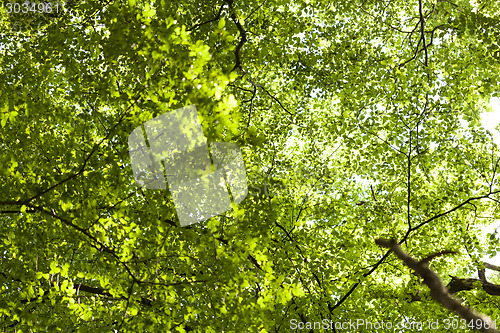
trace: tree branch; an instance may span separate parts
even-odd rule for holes
[[[233,0],[227,0],[228,6],[231,12],[230,14],[232,19],[236,25],[238,29],[241,38],[235,50],[235,64],[232,71],[236,70],[237,69],[243,70],[241,63],[241,59],[240,54],[241,49],[247,40],[247,35],[245,30],[237,17],[233,7]]]
[[[198,28],[203,25],[213,22],[220,19],[223,8],[226,2],[224,0],[220,7],[218,13],[214,18],[204,22],[196,24],[190,28],[188,29],[185,30],[187,31],[192,31]]]
[[[499,271],[500,273],[500,266],[493,265],[485,262],[483,263],[486,269],[487,268],[492,270]]]
[[[444,285],[438,275],[431,270],[425,262],[419,262],[404,252],[396,240],[377,239],[376,244],[383,247],[388,248],[394,252],[396,256],[406,264],[410,269],[414,270],[417,275],[423,278],[425,284],[429,287],[431,297],[437,302],[447,309],[457,314],[468,321],[474,321],[478,320],[484,323],[490,323],[489,327],[494,326],[490,318],[484,315],[477,313],[468,307],[464,305],[450,294],[450,290]],[[494,328],[486,329],[481,324],[481,328],[477,327],[476,329],[482,332],[500,332]]]
[[[466,279],[462,279],[451,276],[452,280],[450,282],[447,287],[452,294],[460,291],[469,290],[475,289],[474,284],[478,282],[482,285],[483,290],[487,293],[493,296],[500,296],[500,285],[493,284],[489,282],[478,279],[470,278]]]

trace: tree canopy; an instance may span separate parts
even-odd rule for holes
[[[0,327],[5,332],[255,332],[322,331],[312,323],[327,323],[331,331],[374,332],[368,323],[412,324],[438,322],[440,332],[464,331],[480,328],[440,305],[428,283],[430,268],[448,288],[447,295],[495,321],[500,316],[500,267],[484,260],[500,252],[500,235],[495,231],[484,236],[483,227],[497,223],[500,213],[499,150],[490,133],[481,126],[479,115],[489,109],[490,98],[500,96],[500,3],[479,0],[347,1],[292,0],[108,1],[68,1],[41,11],[13,12],[2,2],[0,31]],[[233,142],[241,147],[247,173],[249,194],[236,208],[198,224],[181,228],[169,190],[142,189],[134,180],[126,138],[134,129],[150,119],[188,105],[196,105],[207,141]],[[336,325],[361,321],[357,327]],[[386,326],[376,331],[395,332]]]

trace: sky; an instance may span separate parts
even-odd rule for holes
[[[490,99],[490,104],[494,112],[485,112],[481,114],[481,122],[484,128],[488,129],[493,135],[493,139],[500,148],[500,132],[496,128],[500,123],[500,98],[495,98]],[[500,220],[496,221],[484,229],[485,233],[490,233],[494,232],[496,227],[500,226]],[[500,265],[500,254],[499,254],[493,258],[484,258],[484,260],[491,264]]]
[[[500,123],[500,98],[495,97],[490,99],[490,104],[494,112],[485,112],[481,114],[481,119],[482,125],[492,133],[494,137],[494,140],[500,148],[500,132],[495,129]]]

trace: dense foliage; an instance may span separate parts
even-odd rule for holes
[[[499,300],[482,285],[500,283],[499,273],[488,269],[487,280],[476,275],[484,269],[483,256],[492,257],[500,250],[498,233],[482,235],[482,228],[497,221],[500,185],[497,176],[500,152],[480,123],[479,116],[499,92],[500,30],[500,3],[474,0],[357,1],[278,0],[171,1],[83,1],[64,2],[58,13],[7,13],[4,0],[0,22],[0,326],[4,332],[169,332],[284,332],[299,328],[291,323],[322,322],[424,322],[440,320],[440,332],[453,331],[444,327],[444,320],[456,317],[429,298],[428,289],[416,275],[386,249],[375,244],[376,238],[395,238],[412,257],[421,258],[446,249],[459,253],[434,258],[429,265],[445,282],[475,279],[471,287],[453,291],[464,303],[494,319],[500,317]],[[127,144],[128,133],[145,121],[191,103],[197,106],[207,140],[234,142],[242,148],[248,177],[249,195],[236,209],[193,226],[180,228],[169,191],[139,189],[133,177]],[[362,326],[342,331],[369,332],[374,330]]]

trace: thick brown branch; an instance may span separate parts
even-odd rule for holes
[[[414,270],[417,275],[423,278],[425,284],[429,287],[431,297],[437,302],[447,309],[454,312],[468,321],[474,320],[474,322],[477,320],[490,323],[489,327],[493,326],[490,318],[484,315],[477,313],[468,307],[463,305],[460,301],[453,297],[447,287],[442,282],[438,275],[431,270],[428,266],[427,263],[419,262],[404,252],[396,240],[377,239],[376,244],[383,247],[388,248],[394,252],[396,256],[406,264],[410,269]],[[493,328],[487,329],[483,328],[484,325],[477,329],[482,332],[500,332]]]
[[[481,281],[486,281],[485,269],[483,268],[479,269],[478,270],[478,276]]]
[[[466,279],[462,279],[452,276],[452,280],[450,282],[447,287],[451,295],[461,291],[466,291],[476,289],[474,284],[478,282],[480,283],[484,291],[489,294],[493,296],[500,296],[500,285],[493,284],[488,282],[484,280],[471,278]],[[419,295],[411,294],[411,301],[419,301],[423,298]]]
[[[500,266],[493,265],[485,262],[483,263],[486,269],[487,268],[492,270],[499,271],[500,273]]]
[[[494,296],[500,296],[500,285],[493,284],[486,281],[482,281],[478,279],[470,278],[466,279],[462,279],[452,276],[452,280],[450,282],[447,287],[451,293],[456,293],[460,291],[469,290],[475,289],[474,284],[478,282],[482,285],[483,290],[487,293]]]

